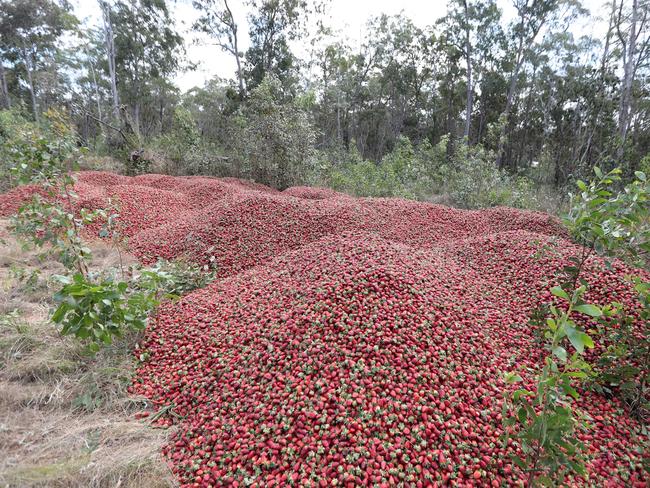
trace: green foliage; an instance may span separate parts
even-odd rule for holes
[[[177,297],[187,293],[195,289],[202,288],[211,282],[215,279],[215,271],[209,267],[179,260],[171,261],[159,259],[154,266],[144,269],[139,277],[135,286],[140,289],[157,289],[159,293],[163,293],[166,297]]]
[[[0,191],[4,191],[16,184],[15,178],[11,169],[13,162],[9,155],[19,143],[27,134],[36,129],[35,125],[29,122],[24,118],[16,110],[0,110]]]
[[[84,275],[87,271],[86,263],[91,253],[80,237],[80,229],[95,218],[101,211],[90,212],[82,209],[78,217],[73,212],[73,201],[76,197],[73,191],[74,179],[70,172],[80,152],[74,142],[74,134],[69,128],[69,122],[63,113],[50,111],[45,114],[47,122],[44,129],[20,131],[18,135],[6,141],[4,151],[11,165],[11,171],[16,181],[22,184],[37,184],[46,192],[44,196],[36,194],[30,202],[22,206],[12,219],[11,230],[23,240],[57,254],[61,262],[70,269],[75,269]]]
[[[102,344],[111,344],[114,337],[122,337],[126,329],[142,330],[145,326],[148,313],[158,305],[155,289],[135,292],[129,289],[129,283],[110,279],[93,282],[79,272],[70,277],[60,276],[59,280],[64,286],[53,296],[58,306],[50,319],[60,325],[62,335],[72,335],[89,343],[88,347],[91,352],[97,352]]]
[[[646,176],[650,174],[650,154],[647,154],[640,162],[639,167],[639,171],[643,172]]]
[[[313,166],[315,134],[307,113],[296,104],[289,100],[280,81],[276,77],[269,75],[252,91],[250,97],[237,119],[238,126],[235,130],[236,152],[242,163],[244,174],[259,182],[281,189],[301,183]]]
[[[25,204],[11,220],[11,231],[23,241],[45,249],[49,253],[57,255],[59,261],[68,269],[73,269],[85,274],[87,270],[86,263],[91,258],[91,251],[85,244],[79,234],[79,229],[104,213],[100,209],[92,212],[81,209],[79,218],[69,211],[62,205],[54,203],[36,194],[30,203]]]
[[[445,175],[447,183],[447,190],[452,200],[456,205],[466,208],[482,208],[502,205],[519,208],[534,208],[536,204],[532,181],[525,176],[513,176],[507,172],[496,167],[495,161],[496,155],[479,145],[472,146],[462,145],[455,152],[450,166]]]
[[[46,185],[63,174],[62,168],[66,168],[81,152],[76,146],[73,133],[68,129],[70,122],[65,114],[51,109],[45,113],[45,119],[38,124],[27,120],[16,110],[0,110],[0,191],[16,184],[38,183]]]
[[[195,122],[190,111],[182,107],[175,108],[171,131],[159,138],[158,144],[173,164],[172,171],[178,173],[178,170],[174,171],[175,168],[179,168],[188,158],[191,153],[197,150],[200,142],[200,136]]]
[[[322,165],[316,183],[347,193],[357,196],[386,197],[399,197],[415,199],[424,199],[433,194],[432,189],[439,186],[439,180],[432,176],[434,166],[429,159],[433,154],[437,155],[438,147],[433,147],[427,142],[422,143],[419,147],[414,147],[408,138],[400,136],[393,150],[384,157],[381,162],[377,163],[363,159],[353,144],[350,152],[345,156],[346,162],[339,164],[328,162]]]
[[[149,314],[159,305],[161,300],[175,298],[194,289],[202,287],[214,279],[214,274],[195,264],[176,261],[159,260],[154,266],[141,269],[137,272],[129,273],[130,279],[118,279],[109,271],[95,276],[91,273],[87,277],[78,272],[71,277],[59,276],[58,279],[64,286],[53,296],[58,306],[52,317],[52,321],[60,325],[62,335],[73,335],[88,344],[89,352],[96,353],[101,346],[111,344],[115,338],[121,338],[128,331],[138,331],[144,329]]]
[[[21,207],[12,221],[12,231],[27,244],[47,249],[71,272],[71,276],[59,276],[62,287],[54,296],[57,307],[51,318],[54,323],[59,324],[63,335],[73,335],[87,343],[91,352],[97,352],[102,344],[110,344],[129,330],[140,330],[144,328],[148,315],[159,303],[162,298],[176,296],[206,284],[214,278],[214,273],[189,263],[159,261],[154,267],[142,269],[134,278],[127,279],[121,264],[121,248],[125,242],[119,224],[119,202],[109,201],[107,208],[90,211],[83,208],[77,210],[77,197],[73,190],[75,181],[70,171],[77,154],[71,142],[74,138],[63,119],[53,114],[50,118],[53,129],[47,133],[38,133],[35,137],[12,139],[9,145],[13,173],[20,182],[40,185],[46,192],[45,196],[36,195],[31,202]],[[109,272],[91,273],[89,267],[91,252],[82,237],[82,228],[97,219],[104,221],[99,237],[108,238],[120,255],[120,280]]]
[[[191,111],[183,107],[177,107],[174,112],[171,130],[155,140],[153,146],[162,153],[165,163],[163,169],[166,174],[212,175],[217,176],[228,176],[234,173],[228,164],[229,158],[222,155],[223,150],[209,141],[207,137],[201,137],[195,116]],[[204,113],[196,112],[198,116],[205,117]]]
[[[617,391],[633,413],[645,421],[648,415],[648,389],[650,364],[650,284],[640,277],[629,277],[639,297],[639,306],[633,315],[626,312],[621,304],[614,303],[598,306],[582,300],[587,287],[580,275],[585,264],[594,252],[622,258],[634,265],[647,264],[648,240],[648,185],[645,173],[637,172],[634,180],[616,192],[613,185],[621,183],[620,170],[615,169],[605,174],[597,166],[594,170],[596,177],[589,183],[578,181],[579,194],[572,197],[571,208],[564,221],[578,242],[583,245],[580,256],[571,258],[572,263],[564,268],[566,283],[551,289],[552,295],[565,302],[561,308],[551,305],[535,310],[531,324],[540,325],[540,314],[547,312],[542,340],[548,351],[543,368],[538,375],[535,390],[516,390],[504,407],[504,422],[509,434],[518,439],[525,458],[515,458],[515,463],[529,473],[528,485],[556,486],[563,483],[567,472],[585,475],[583,446],[576,434],[588,427],[588,420],[572,405],[579,397],[576,385],[588,379],[594,381],[596,389],[612,394]],[[597,324],[598,330],[608,346],[592,366],[583,359],[585,347],[592,348],[594,343],[591,337],[579,328],[572,315],[578,312]],[[510,374],[505,377],[510,384],[521,379],[518,375]],[[569,355],[567,341],[575,351]]]
[[[496,168],[494,161],[494,154],[479,145],[458,147],[450,160],[447,151],[449,141],[446,136],[434,147],[426,140],[415,148],[407,137],[400,137],[392,151],[383,158],[380,163],[365,160],[354,150],[349,154],[347,163],[326,165],[321,174],[319,183],[357,196],[398,197],[425,200],[437,194],[446,194],[456,206],[467,208],[481,208],[499,205],[523,208],[534,208],[537,204],[532,180],[524,176],[514,177]]]
[[[599,332],[611,342],[595,363],[598,373],[596,379],[595,388],[600,391],[611,395],[618,394],[628,407],[629,411],[643,422],[647,424],[650,419],[650,403],[649,399],[650,377],[650,283],[634,276],[634,288],[638,295],[640,306],[636,316],[626,314],[621,306],[617,305],[617,313],[613,318],[619,327],[612,327],[611,323],[602,323]]]
[[[550,306],[550,314],[547,318],[543,335],[548,353],[541,371],[536,378],[535,389],[519,389],[512,393],[504,408],[504,425],[508,436],[517,439],[523,452],[523,457],[514,457],[513,461],[523,470],[529,474],[527,486],[556,486],[563,483],[567,474],[571,472],[584,476],[586,472],[585,465],[584,446],[577,436],[588,427],[587,420],[582,413],[574,408],[574,403],[580,396],[574,385],[591,375],[591,367],[584,359],[585,348],[594,348],[594,341],[576,323],[573,316],[580,314],[590,317],[598,317],[611,313],[611,309],[603,309],[582,300],[587,287],[581,286],[569,293],[559,286],[551,290],[554,296],[564,302],[563,307]],[[522,381],[522,377],[514,373],[508,373],[505,381],[510,384]]]
[[[641,267],[649,265],[650,239],[650,185],[644,172],[636,172],[633,180],[622,187],[621,191],[615,191],[614,185],[621,184],[621,169],[615,169],[605,174],[596,166],[594,179],[588,183],[581,181],[576,182],[580,192],[572,198],[572,208],[564,221],[576,239],[607,258],[612,257],[620,258],[632,265]],[[646,420],[650,411],[648,401],[648,386],[650,382],[650,283],[642,276],[629,276],[629,281],[638,295],[638,310],[626,312],[621,305],[615,304],[618,312],[611,322],[601,324],[600,331],[609,344],[597,363],[599,374],[596,387],[609,393],[618,392],[634,414]]]
[[[650,217],[648,209],[650,205],[650,185],[644,172],[635,172],[635,178],[616,193],[614,186],[621,183],[621,169],[615,169],[605,174],[599,168],[594,167],[595,178],[588,184],[578,179],[577,184],[580,192],[571,198],[571,210],[563,220],[576,239],[587,246],[592,246],[600,254],[617,257],[635,265],[647,264],[650,251]]]

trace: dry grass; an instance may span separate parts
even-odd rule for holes
[[[48,300],[53,291],[49,278],[63,270],[55,261],[39,259],[36,252],[24,250],[7,232],[7,220],[0,221],[0,290],[0,486],[95,487],[167,487],[175,484],[160,454],[160,448],[168,436],[169,431],[152,428],[145,423],[134,419],[134,413],[148,407],[146,400],[128,396],[126,392],[134,366],[131,351],[135,337],[101,351],[95,358],[88,357],[79,343],[72,339],[59,336],[54,326],[47,319],[51,304]],[[117,253],[100,243],[93,243],[94,257],[93,267],[105,269],[117,264]],[[28,279],[34,270],[41,271],[37,281],[29,283]]]
[[[124,169],[124,164],[116,159],[109,156],[101,156],[90,154],[84,154],[79,162],[80,169],[87,170],[106,171],[121,174]]]

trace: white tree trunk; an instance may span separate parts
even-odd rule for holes
[[[638,19],[638,0],[633,0],[632,5],[632,9],[628,39],[625,48],[625,56],[624,73],[621,92],[619,111],[619,125],[620,147],[622,152],[625,143],[630,123],[630,110],[635,61],[637,33],[636,31]]]
[[[232,43],[235,58],[237,66],[237,74],[240,92],[240,96],[243,96],[244,92],[244,88],[243,71],[242,71],[240,55],[238,48],[237,24],[235,23],[233,14],[228,4],[227,0],[224,0],[224,5],[226,9],[231,21]]]
[[[118,121],[120,117],[119,106],[119,95],[117,90],[116,67],[115,59],[116,55],[114,40],[114,34],[112,26],[112,22],[110,16],[110,6],[105,1],[100,0],[100,6],[102,10],[103,16],[106,51],[111,88],[113,111],[115,117]]]
[[[471,120],[473,105],[473,91],[471,53],[472,53],[470,37],[470,27],[467,0],[463,0],[465,19],[465,33],[466,37],[465,42],[465,53],[466,59],[467,81],[466,108],[466,117],[465,122],[464,137],[468,146],[470,143],[469,139],[471,126]]]
[[[32,66],[30,55],[25,48],[22,50],[23,60],[26,71],[32,106],[34,118],[37,122],[39,120],[38,105],[35,91],[35,87],[33,79]]]

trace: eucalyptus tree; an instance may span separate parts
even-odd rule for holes
[[[633,117],[635,103],[633,91],[639,68],[648,68],[648,61],[650,54],[650,3],[646,0],[630,0],[629,5],[624,5],[628,2],[621,0],[618,6],[617,18],[615,25],[621,51],[623,76],[621,80],[620,98],[618,114],[618,127],[620,143],[617,155],[622,156]]]
[[[23,78],[28,88],[31,107],[34,119],[38,120],[40,111],[39,106],[39,84],[37,79],[39,75],[54,70],[53,76],[57,77],[56,57],[60,50],[59,41],[65,32],[74,29],[78,21],[71,12],[71,6],[66,0],[0,0],[0,64],[2,68],[0,74],[0,84],[5,106],[10,105],[10,100],[4,63],[5,59],[12,65],[14,76]]]
[[[310,15],[321,10],[321,4],[306,0],[249,0],[248,4],[251,9],[248,19],[249,25],[249,36],[251,45],[246,52],[246,68],[245,72],[247,84],[249,90],[260,84],[267,74],[272,74],[288,86],[294,85],[297,77],[298,60],[291,50],[290,43],[306,36],[307,32],[307,20]]]
[[[514,55],[505,105],[500,120],[500,132],[497,151],[497,165],[501,168],[506,141],[507,128],[517,89],[519,75],[531,47],[554,11],[558,8],[560,0],[513,0],[513,6],[518,14],[510,29],[514,50]]]
[[[201,0],[192,2],[194,8],[200,12],[200,16],[192,26],[195,31],[209,35],[217,46],[234,57],[237,68],[237,78],[240,96],[243,96],[245,91],[243,70],[242,65],[242,54],[239,49],[238,30],[238,26],[235,20],[231,9],[227,0]]]
[[[181,56],[184,51],[182,37],[177,33],[165,0],[118,0],[109,8],[111,29],[114,37],[116,83],[120,100],[129,108],[125,113],[127,120],[138,138],[161,128],[158,123],[164,116],[166,105],[159,103],[178,90],[169,83],[169,78],[181,68]],[[143,114],[146,110],[148,118],[147,124],[143,126]],[[145,132],[141,134],[143,127]]]

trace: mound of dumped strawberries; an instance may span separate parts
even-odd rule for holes
[[[164,303],[150,323],[138,354],[146,352],[148,359],[140,365],[131,391],[145,395],[171,415],[159,418],[160,425],[180,424],[164,452],[181,484],[188,486],[509,486],[523,483],[527,476],[509,460],[519,447],[501,442],[503,396],[509,391],[502,378],[505,371],[518,371],[529,383],[544,354],[527,319],[534,307],[551,299],[549,291],[569,257],[578,252],[556,220],[544,214],[503,208],[467,211],[397,199],[356,199],[329,190],[299,187],[280,192],[241,180],[150,175],[131,178],[100,172],[78,174],[79,207],[105,207],[109,197],[118,203],[132,252],[147,264],[160,256],[216,263],[219,280],[172,303]],[[589,453],[588,478],[570,482],[582,486],[647,486],[649,479],[641,464],[647,459],[647,434],[616,400],[584,390],[578,406],[591,417],[591,428],[581,435]],[[631,271],[618,262],[609,270],[595,257],[587,264],[588,298],[596,303],[617,300],[632,306],[636,297],[623,276]],[[22,187],[0,197],[0,213],[10,213],[35,190]]]

